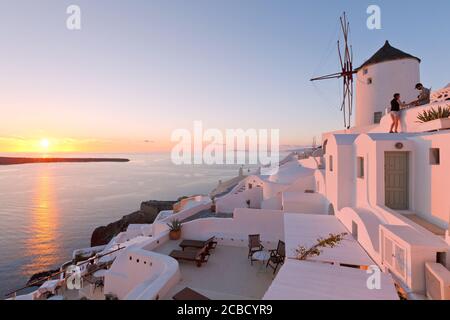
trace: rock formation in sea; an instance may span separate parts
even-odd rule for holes
[[[172,210],[173,206],[177,201],[167,201],[151,200],[140,203],[140,210],[124,216],[121,219],[104,226],[97,227],[92,234],[91,239],[91,247],[98,246],[107,244],[111,239],[119,233],[126,230],[129,224],[147,224],[153,222],[160,211],[165,210]],[[34,283],[35,286],[39,286],[50,276],[58,272],[60,268],[51,270],[37,272],[31,276],[27,283],[27,285]]]
[[[140,210],[124,216],[121,219],[104,226],[97,227],[92,234],[91,239],[91,246],[93,247],[107,244],[112,238],[121,232],[126,230],[129,224],[148,224],[153,222],[160,211],[165,210],[171,210],[176,201],[165,201],[152,200],[141,203]]]
[[[27,283],[27,285],[31,285],[32,284],[35,286],[39,286],[43,284],[48,277],[60,271],[58,270],[60,269],[52,269],[54,270],[49,270],[36,273],[31,276]]]

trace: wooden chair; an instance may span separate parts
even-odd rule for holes
[[[249,235],[248,238],[249,239],[248,244],[248,250],[249,248],[248,255],[248,259],[249,257],[252,265],[253,265],[253,261],[257,261],[254,259],[253,260],[253,255],[255,252],[262,251],[264,248],[260,240],[260,235],[258,234],[254,234],[256,235]]]
[[[277,247],[277,249],[273,250],[269,250],[270,253],[270,257],[267,263],[266,267],[270,267],[269,266],[273,269],[274,269],[274,274],[276,273],[278,266],[284,263],[285,257],[285,244],[283,241],[279,240]]]
[[[184,240],[178,245],[182,248],[183,252],[185,248],[195,248],[200,249],[206,246],[208,251],[214,249],[217,245],[217,241],[215,241],[215,237],[214,236],[205,241],[199,240]]]
[[[191,261],[196,263],[197,267],[201,267],[202,263],[207,263],[209,256],[209,254],[207,250],[207,246],[206,246],[199,250],[182,251],[180,250],[174,250],[168,255],[175,259],[179,261],[183,260],[186,261]]]

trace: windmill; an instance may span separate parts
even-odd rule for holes
[[[351,125],[351,119],[353,108],[353,76],[357,71],[353,69],[353,56],[352,47],[349,43],[349,38],[350,26],[345,11],[340,18],[340,23],[343,34],[343,38],[344,42],[342,50],[340,40],[337,41],[337,45],[341,71],[339,72],[318,77],[311,79],[311,81],[315,81],[333,79],[343,79],[343,99],[340,108],[343,113],[344,119],[344,125],[348,130]]]

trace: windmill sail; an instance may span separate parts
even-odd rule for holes
[[[343,79],[343,99],[340,106],[340,109],[343,113],[344,125],[347,129],[351,127],[351,120],[353,109],[353,74],[357,73],[353,68],[353,54],[352,47],[349,43],[350,23],[349,25],[345,11],[340,18],[340,23],[343,35],[343,47],[341,50],[341,44],[338,39],[337,44],[338,54],[341,70],[342,71],[310,79],[314,81],[332,79]]]

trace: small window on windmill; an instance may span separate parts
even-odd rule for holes
[[[372,78],[368,78],[367,80],[367,84],[370,85],[374,82],[373,81]]]
[[[365,75],[368,74],[368,68],[364,68],[363,71],[364,76]]]
[[[332,172],[333,170],[333,157],[331,154],[329,157],[329,171]]]
[[[438,148],[430,148],[429,155],[429,161],[430,165],[439,165],[440,163],[440,149]]]
[[[375,112],[374,115],[374,124],[378,124],[382,121],[381,120],[383,113],[381,112]]]

